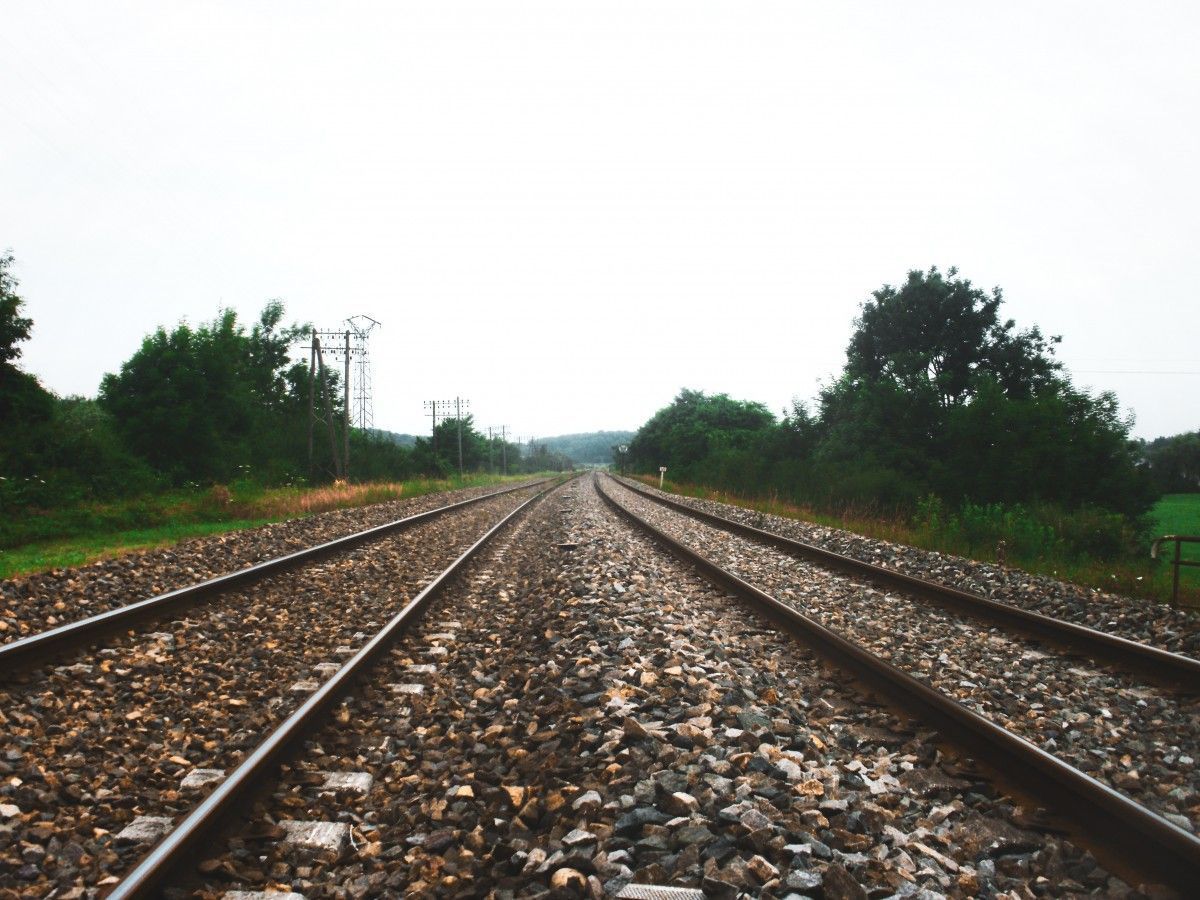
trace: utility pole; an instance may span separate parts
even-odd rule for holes
[[[455,405],[457,424],[458,458],[458,466],[460,480],[463,476],[462,424],[463,407],[469,407],[469,401],[457,396],[455,398]]]
[[[436,431],[439,415],[442,419],[446,418],[444,411],[450,406],[450,401],[436,400],[426,400],[423,404],[432,420],[431,435],[432,448],[436,456],[437,449],[437,438]]]
[[[494,430],[492,426],[488,426],[488,449],[489,475],[494,475],[494,436],[493,432]]]
[[[345,320],[349,327],[337,331],[313,329],[311,335],[309,410],[310,414],[309,441],[310,475],[313,468],[313,427],[319,416],[315,409],[317,401],[315,382],[319,374],[322,380],[321,393],[325,408],[324,423],[330,431],[334,478],[349,479],[350,422],[357,419],[360,428],[367,429],[373,425],[367,344],[370,331],[381,323],[364,314]],[[341,459],[337,451],[336,423],[328,393],[324,355],[336,359],[340,354],[343,358],[343,399]],[[359,377],[357,392],[358,410],[352,409],[351,356],[356,358]],[[327,341],[323,352],[320,341],[321,337]]]
[[[317,337],[313,333],[311,347],[309,388],[308,397],[308,418],[307,441],[309,476],[311,480],[314,475],[314,417],[315,383],[317,352]]]
[[[350,333],[348,329],[345,333],[344,389],[343,432],[344,447],[343,458],[344,463],[343,476],[348,482],[349,476],[350,421]]]
[[[502,458],[502,474],[507,476],[507,458],[506,454],[507,444],[507,424],[499,426],[501,440]]]

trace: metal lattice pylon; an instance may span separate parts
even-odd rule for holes
[[[352,420],[358,428],[365,430],[374,427],[371,367],[368,349],[368,338],[372,330],[383,323],[365,315],[357,315],[346,320],[353,337],[355,353],[356,383],[352,391],[353,408],[352,413]]]

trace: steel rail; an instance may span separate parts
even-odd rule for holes
[[[934,601],[960,612],[989,619],[1006,627],[1019,629],[1103,661],[1131,668],[1185,691],[1200,692],[1200,660],[1120,637],[1088,627],[1024,609],[979,595],[889,569],[726,518],[653,493],[624,479],[614,479],[622,486],[654,502],[727,530],[773,546],[786,552],[856,578],[866,579]]]
[[[190,858],[201,841],[213,834],[240,805],[260,789],[264,780],[272,777],[274,769],[309,734],[322,723],[324,716],[337,701],[352,690],[356,679],[367,671],[391,646],[407,626],[414,622],[454,575],[501,531],[534,503],[565,482],[557,481],[523,503],[490,529],[435,578],[277,728],[240,764],[236,767],[206,799],[169,832],[107,896],[109,900],[130,900],[152,896],[180,866]]]
[[[49,659],[90,643],[100,637],[150,619],[155,619],[170,611],[193,604],[202,599],[242,587],[264,577],[338,553],[346,551],[396,531],[404,530],[451,512],[514,492],[545,484],[548,478],[504,489],[450,504],[377,526],[184,587],[122,606],[5,644],[0,645],[0,680],[13,675],[23,667],[30,668],[43,664]]]
[[[751,603],[753,607],[824,657],[922,721],[936,728],[942,735],[992,767],[1002,778],[1041,800],[1045,800],[1075,826],[1078,835],[1102,854],[1121,862],[1127,870],[1142,874],[1149,883],[1167,883],[1188,894],[1200,880],[1200,839],[1038,747],[977,714],[957,702],[724,569],[647,522],[609,495],[596,481],[597,492],[610,507],[713,582]]]

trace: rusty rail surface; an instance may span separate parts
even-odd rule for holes
[[[986,618],[1009,628],[1015,628],[1108,663],[1135,669],[1161,682],[1189,692],[1200,692],[1200,660],[1174,653],[1094,629],[1017,607],[979,595],[882,567],[726,518],[653,493],[625,479],[614,479],[622,486],[652,501],[727,530],[767,544],[820,565],[860,579],[866,579],[937,602],[958,612]]]
[[[1078,836],[1100,854],[1119,861],[1127,871],[1140,873],[1148,883],[1167,883],[1188,895],[1200,881],[1200,839],[1075,768],[976,713],[724,569],[649,523],[608,494],[596,481],[597,491],[611,508],[714,583],[750,603],[760,613],[837,666],[845,670],[902,709],[938,730],[940,734],[995,770],[1003,778],[1052,807],[1075,827]]]
[[[513,492],[532,488],[546,483],[549,479],[541,480],[492,492],[377,526],[191,585],[138,601],[5,644],[0,645],[0,680],[24,669],[36,667],[59,655],[88,645],[100,638],[139,623],[159,618],[171,611],[194,604],[203,599],[240,588],[264,577],[338,553],[346,551],[389,534],[416,526],[439,516]]]

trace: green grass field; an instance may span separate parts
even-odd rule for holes
[[[1187,535],[1200,537],[1200,493],[1166,495],[1156,504],[1151,513],[1155,523],[1155,537],[1163,535]],[[1200,567],[1182,567],[1181,572],[1181,585],[1200,586]],[[1200,544],[1182,544],[1181,553],[1183,559],[1200,561]],[[1167,559],[1173,558],[1174,543],[1163,545],[1161,555]]]

